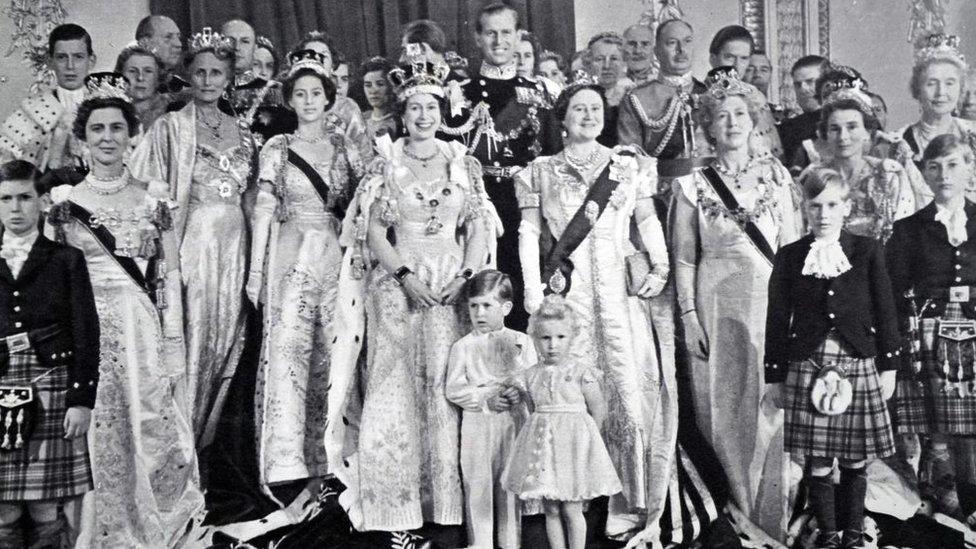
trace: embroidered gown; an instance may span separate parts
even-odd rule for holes
[[[371,265],[366,239],[367,223],[380,223],[395,233],[395,250],[420,281],[438,291],[454,279],[461,268],[475,223],[484,223],[485,249],[499,223],[485,194],[478,162],[467,155],[463,144],[438,141],[438,148],[450,160],[443,178],[422,182],[405,166],[404,139],[391,144],[381,138],[378,158],[360,187],[357,206],[349,212],[342,239],[352,236],[340,279],[336,342],[333,346],[326,445],[331,471],[349,488],[339,497],[356,529],[393,531],[418,528],[425,522],[461,525],[463,501],[459,465],[459,413],[444,392],[450,346],[466,332],[456,306],[419,307],[409,302],[404,290],[387,270],[378,265],[363,272],[357,265]],[[364,389],[361,412],[348,394],[359,382]],[[367,335],[365,368],[360,370],[356,363],[364,330]]]
[[[86,496],[85,504],[93,503],[93,513],[85,513],[94,523],[84,523],[79,546],[104,547],[175,547],[189,522],[203,512],[204,502],[199,479],[187,388],[188,383],[182,336],[182,323],[177,264],[167,262],[170,271],[166,288],[167,309],[159,310],[148,294],[108,251],[81,219],[90,218],[113,235],[118,256],[126,245],[139,250],[147,233],[133,228],[152,226],[156,201],[147,197],[146,203],[131,213],[114,210],[77,211],[62,225],[66,243],[84,251],[93,289],[101,331],[99,385],[88,438],[95,489]],[[148,261],[137,257],[133,260],[143,277],[147,275]],[[161,239],[172,239],[171,231],[163,231]],[[173,242],[163,246],[175,250]]]
[[[242,205],[242,195],[250,177],[254,144],[248,131],[240,130],[241,143],[222,152],[196,141],[196,107],[191,103],[179,111],[165,115],[155,124],[133,154],[131,165],[134,175],[142,179],[167,181],[177,206],[174,216],[174,229],[179,243],[183,294],[184,325],[193,423],[199,446],[205,448],[213,438],[216,425],[242,350],[244,334],[243,292],[247,266],[247,232]]]
[[[573,357],[585,368],[594,368],[604,374],[604,395],[608,405],[603,437],[622,486],[622,493],[611,497],[607,533],[616,536],[649,525],[651,538],[659,536],[661,527],[680,531],[684,517],[665,515],[667,498],[677,496],[678,479],[672,476],[677,459],[677,394],[675,382],[672,315],[667,292],[649,302],[626,295],[625,258],[636,251],[629,237],[636,200],[654,197],[657,182],[654,159],[639,156],[638,168],[624,177],[597,223],[569,259],[574,264],[567,299],[579,319],[580,331],[574,343]],[[560,155],[538,158],[516,177],[516,190],[522,208],[538,208],[554,239],[559,239],[586,196],[597,175],[584,177]],[[667,251],[662,231],[658,249],[649,250],[654,264],[668,263]],[[609,149],[599,159],[595,173],[600,174],[610,161]],[[672,510],[681,508],[679,500],[672,500]]]
[[[676,201],[674,239],[677,268],[691,265],[695,267],[694,307],[707,338],[708,358],[703,360],[690,353],[691,385],[698,427],[715,451],[729,482],[733,501],[744,514],[773,538],[784,539],[787,519],[788,464],[784,448],[782,413],[763,406],[761,401],[764,389],[764,327],[767,305],[767,287],[772,265],[758,250],[706,180],[701,170],[695,170],[692,175],[678,179],[675,186]],[[799,238],[801,223],[792,178],[779,161],[770,159],[763,162],[764,182],[748,191],[733,192],[741,207],[753,214],[754,221],[773,250]]]
[[[311,165],[289,148],[291,137],[286,135],[273,136],[265,145],[260,155],[259,192],[254,215],[255,260],[266,265],[264,279],[265,309],[263,340],[256,396],[256,431],[258,439],[259,471],[262,485],[326,475],[327,459],[322,442],[325,428],[329,379],[329,360],[333,328],[332,322],[342,253],[338,242],[341,219],[363,168],[356,148],[348,146],[341,134],[331,134],[327,145],[332,160]],[[323,200],[311,179],[318,178],[329,190]]]

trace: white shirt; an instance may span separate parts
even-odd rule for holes
[[[964,208],[964,202],[960,202],[958,206],[951,209],[942,205],[936,204],[936,209],[935,220],[941,223],[945,226],[950,243],[954,246],[958,246],[967,241],[968,237],[966,229],[967,217]]]

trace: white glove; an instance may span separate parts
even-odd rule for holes
[[[541,234],[539,228],[526,220],[522,220],[519,227],[519,257],[521,262],[524,287],[524,305],[527,312],[534,314],[541,305],[544,295],[543,290],[544,286],[541,281],[540,251],[539,240]]]

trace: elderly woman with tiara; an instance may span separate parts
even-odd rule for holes
[[[397,91],[396,109],[408,136],[393,142],[386,135],[377,141],[378,156],[359,188],[357,204],[348,210],[342,243],[348,246],[340,275],[336,324],[341,327],[334,337],[325,446],[331,470],[348,489],[339,497],[357,530],[399,531],[419,528],[426,522],[451,525],[462,524],[462,491],[459,467],[459,412],[445,397],[445,379],[450,346],[464,334],[462,319],[455,304],[467,279],[486,266],[500,222],[484,191],[480,165],[460,143],[440,141],[435,135],[447,110],[443,81],[449,70],[445,64],[431,64],[418,55],[411,63],[389,73]],[[366,332],[366,367],[357,372],[357,358]],[[349,395],[359,379],[363,391],[361,404]]]
[[[766,101],[755,87],[724,72],[710,77],[707,90],[701,97],[700,124],[717,155],[711,164],[675,181],[673,213],[673,247],[678,304],[690,366],[691,391],[698,428],[713,448],[730,484],[732,509],[741,510],[740,524],[753,523],[775,539],[785,539],[787,514],[788,464],[784,450],[782,415],[763,402],[763,320],[766,315],[767,287],[776,249],[800,237],[801,221],[798,198],[791,175],[777,159],[754,151],[754,130]]]
[[[275,136],[266,143],[260,154],[258,194],[251,221],[253,244],[246,294],[255,306],[264,303],[264,331],[256,399],[256,420],[260,484],[266,488],[288,482],[325,477],[327,470],[326,455],[321,443],[326,423],[326,404],[329,379],[329,353],[332,342],[333,318],[342,252],[338,243],[340,223],[364,168],[355,146],[341,133],[327,131],[320,121],[336,97],[336,90],[323,65],[324,56],[312,50],[303,50],[289,54],[290,67],[283,81],[284,98],[297,115],[300,124],[294,133]]]
[[[178,547],[188,525],[203,512],[204,498],[200,487],[188,397],[178,253],[172,229],[172,213],[163,182],[147,182],[132,175],[123,162],[130,138],[137,133],[138,119],[127,94],[128,85],[121,74],[95,73],[87,77],[88,98],[80,105],[74,127],[76,137],[87,142],[92,152],[91,172],[80,185],[55,187],[50,193],[54,204],[48,216],[48,234],[84,252],[95,298],[101,337],[98,387],[89,442],[95,490],[84,499],[85,512],[78,547]]]
[[[243,122],[218,110],[217,102],[233,82],[234,50],[227,38],[207,28],[191,37],[184,61],[191,83],[192,101],[177,112],[169,113],[160,118],[134,152],[130,164],[133,174],[143,179],[167,181],[169,198],[176,204],[173,221],[182,273],[184,323],[194,430],[200,447],[205,447],[212,441],[216,424],[242,349],[244,331],[243,292],[247,266],[247,233],[244,204],[256,151],[254,140]]]

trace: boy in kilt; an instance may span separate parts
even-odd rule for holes
[[[16,160],[0,165],[0,221],[4,227],[0,241],[0,397],[0,549],[26,547],[61,547],[62,529],[58,507],[64,505],[70,519],[82,495],[93,488],[86,438],[96,393],[99,356],[99,325],[84,255],[79,250],[50,241],[39,233],[40,201],[35,167],[27,161]],[[34,528],[26,537],[20,528],[27,514]]]
[[[899,374],[899,386],[894,413],[898,431],[929,433],[932,455],[951,454],[959,506],[971,525],[976,523],[976,413],[976,372],[974,368],[976,349],[976,204],[966,199],[965,194],[974,172],[974,152],[970,143],[953,134],[944,134],[934,138],[924,150],[921,163],[922,172],[934,195],[933,201],[914,214],[894,223],[892,236],[886,247],[887,264],[896,298],[901,325],[917,352]]]
[[[785,407],[785,450],[807,459],[808,502],[819,526],[817,548],[862,547],[867,461],[895,454],[894,440],[886,400],[893,395],[901,345],[893,296],[880,241],[842,231],[844,218],[851,213],[850,189],[838,173],[824,168],[811,170],[800,180],[811,234],[777,251],[770,281],[765,346],[765,372],[768,396],[779,407]],[[833,472],[835,458],[840,466],[840,485],[835,489]]]

